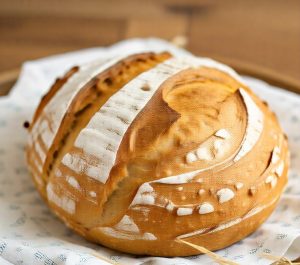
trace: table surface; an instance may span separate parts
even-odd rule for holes
[[[170,40],[177,36],[184,36],[187,41],[187,49],[198,55],[211,57],[222,61],[242,71],[246,67],[248,72],[265,70],[272,75],[273,79],[282,78],[293,83],[293,91],[300,89],[300,0],[260,0],[242,1],[228,0],[224,1],[212,0],[160,0],[144,1],[134,0],[130,1],[118,0],[87,0],[83,2],[79,0],[67,0],[63,1],[55,0],[48,2],[36,0],[27,1],[15,0],[1,0],[0,5],[0,74],[0,84],[16,74],[18,69],[24,61],[49,55],[88,47],[108,45],[127,38],[155,36]],[[0,86],[0,90],[3,95],[8,88]]]

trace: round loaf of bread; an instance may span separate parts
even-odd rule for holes
[[[179,57],[164,52],[136,54],[126,57],[119,57],[103,62],[96,62],[72,68],[63,78],[57,80],[41,101],[30,125],[27,152],[28,165],[37,189],[53,211],[68,226],[89,240],[111,248],[129,253],[163,256],[183,256],[199,254],[198,250],[182,243],[182,240],[213,250],[221,249],[242,239],[257,229],[273,211],[287,181],[288,159],[287,140],[274,114],[242,81],[232,69],[213,60],[191,56]]]

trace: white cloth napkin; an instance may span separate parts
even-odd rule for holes
[[[176,265],[217,264],[206,255],[202,255],[185,258],[138,257],[117,252],[88,242],[71,231],[51,213],[35,189],[26,167],[24,155],[24,148],[27,136],[26,131],[22,126],[24,120],[31,120],[33,112],[41,97],[53,82],[56,77],[60,76],[73,65],[97,59],[102,60],[115,54],[122,53],[132,53],[147,50],[170,50],[175,53],[186,54],[186,51],[179,49],[164,41],[156,39],[134,39],[122,42],[108,48],[98,48],[88,49],[24,63],[19,79],[11,92],[8,96],[0,98],[0,264],[35,265],[41,264],[48,265],[91,265],[110,264],[99,257],[104,255],[112,264],[135,265]],[[268,102],[270,106],[276,113],[289,139],[292,161],[289,176],[289,183],[276,210],[268,220],[255,233],[230,247],[217,252],[217,254],[232,260],[240,264],[270,264],[271,261],[262,257],[263,253],[286,257],[293,259],[300,255],[300,100],[300,96],[269,85],[264,82],[245,76],[245,81],[260,97]]]

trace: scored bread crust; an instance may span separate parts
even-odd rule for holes
[[[128,253],[164,256],[186,256],[200,253],[196,250],[177,241],[181,239],[211,250],[221,249],[238,241],[256,230],[272,212],[287,181],[288,159],[287,140],[274,114],[240,79],[230,68],[211,60],[192,57],[174,57],[167,53],[145,53],[96,65],[92,70],[88,66],[71,70],[62,80],[55,84],[39,106],[30,127],[27,154],[28,165],[38,190],[54,212],[70,227],[89,240]],[[61,95],[69,95],[61,115],[53,114],[62,102]],[[86,81],[71,90],[71,86],[82,75],[87,76]],[[88,71],[92,71],[94,75],[89,77]]]

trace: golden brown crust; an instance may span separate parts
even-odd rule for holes
[[[48,158],[45,163],[43,170],[45,179],[49,176],[56,159],[61,157],[59,154],[64,145],[68,145],[68,141],[72,141],[79,132],[81,128],[84,128],[91,118],[94,113],[105,103],[107,99],[120,89],[124,85],[140,73],[154,66],[160,62],[170,57],[168,53],[157,54],[151,53],[146,53],[144,54],[132,55],[95,76],[84,86],[76,96],[68,109],[49,151],[48,152]]]
[[[92,241],[109,247],[124,252],[142,255],[161,256],[166,257],[200,255],[199,251],[178,241],[163,239],[159,241],[149,241],[145,244],[145,240],[139,240],[131,241],[116,239],[100,233],[96,230],[85,236]],[[212,251],[221,249],[225,246],[229,246],[247,236],[257,229],[268,217],[272,212],[277,204],[275,203],[262,212],[226,229],[218,231],[214,233],[197,236],[191,239],[183,239],[196,245],[206,248]],[[164,230],[170,230],[169,226],[163,225]]]
[[[72,145],[80,130],[84,128],[96,111],[104,102],[93,98],[91,90],[102,79],[109,78],[112,83],[117,83],[116,91],[139,74],[155,66],[159,62],[167,59],[168,55],[162,54],[144,68],[138,63],[139,70],[132,73],[118,83],[114,73],[127,70],[121,62],[92,80],[77,94],[60,127],[44,165],[44,173],[51,177],[44,178],[43,183],[37,183],[38,189],[45,198],[54,195],[52,199],[48,201],[49,205],[66,224],[89,240],[129,253],[165,256],[184,256],[198,254],[196,250],[176,241],[180,238],[212,250],[223,248],[241,239],[254,231],[271,213],[287,181],[288,159],[288,149],[286,140],[275,116],[266,105],[258,99],[250,89],[227,73],[211,66],[193,67],[179,71],[163,82],[148,102],[129,125],[116,152],[115,162],[105,184],[89,176],[87,171],[76,172],[62,161],[63,155],[67,153],[72,157],[87,160],[91,166],[97,167],[99,160],[94,156],[86,154],[84,149]],[[95,107],[91,112],[81,112],[80,121],[65,146],[57,157],[53,168],[49,167],[53,155],[78,112],[85,108],[89,103]],[[39,137],[28,150],[29,154],[36,152],[35,143],[45,150],[42,139]],[[28,162],[33,173],[37,171],[30,155],[28,155]],[[134,60],[142,57],[131,57],[126,63],[134,66]],[[193,177],[187,178],[182,175],[194,173]],[[146,85],[140,89],[147,91],[150,88]],[[165,179],[173,175],[173,180]],[[51,172],[45,172],[48,166]],[[150,54],[141,56],[148,58]],[[106,100],[113,94],[108,94]]]
[[[39,105],[35,112],[30,128],[31,129],[40,115],[44,108],[47,104],[54,96],[59,90],[68,80],[74,74],[79,70],[79,67],[78,66],[74,66],[61,78],[57,78],[55,81],[55,82],[50,88],[48,92],[43,96]]]

